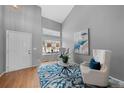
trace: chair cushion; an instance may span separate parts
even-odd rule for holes
[[[100,62],[96,62],[93,57],[90,61],[89,66],[91,69],[100,70],[101,68]]]

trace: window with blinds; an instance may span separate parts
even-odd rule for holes
[[[43,28],[43,45],[42,50],[43,54],[47,54],[51,53],[49,54],[54,53],[58,53],[59,52],[60,44],[60,32],[58,31],[53,30],[49,29]]]

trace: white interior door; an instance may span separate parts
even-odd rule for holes
[[[13,31],[7,31],[6,36],[6,71],[9,72],[7,71],[12,71],[21,69],[29,67],[32,65],[32,33],[23,32]]]

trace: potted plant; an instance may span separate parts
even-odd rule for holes
[[[62,59],[63,63],[67,63],[69,58],[69,49],[68,49],[64,52],[60,54],[62,55],[58,56]]]

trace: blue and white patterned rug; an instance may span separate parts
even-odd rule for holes
[[[40,78],[41,87],[44,88],[79,88],[84,87],[83,80],[81,76],[81,72],[80,71],[79,66],[72,66],[67,68],[71,71],[71,73],[67,72],[69,73],[63,71],[60,75],[60,73],[62,69],[62,66],[61,66],[56,63],[57,64],[51,64],[43,66],[42,66],[38,69],[38,73]]]
[[[38,68],[38,72],[40,80],[41,87],[44,88],[82,88],[84,87],[83,80],[81,76],[81,74],[80,69],[78,65],[72,66],[68,68],[71,72],[72,73],[68,72],[69,73],[62,71],[64,72],[60,74],[61,71],[63,67],[59,65],[56,63],[54,64],[49,64],[41,66]],[[108,87],[113,88],[124,88],[124,81],[119,80],[110,76],[109,78]],[[90,86],[86,86],[89,88],[96,88],[99,86],[88,85]]]

